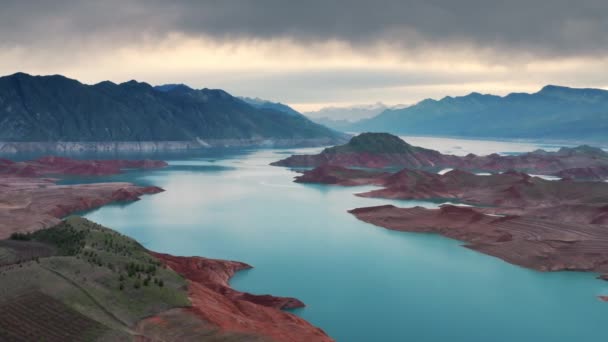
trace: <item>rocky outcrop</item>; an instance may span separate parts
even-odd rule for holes
[[[318,155],[294,155],[271,164],[276,166],[299,167],[314,167],[325,165],[348,167],[381,168],[397,167],[415,169],[432,169],[455,168],[473,171],[499,172],[513,169],[524,172],[539,174],[553,174],[565,169],[585,167],[608,167],[608,153],[600,149],[583,145],[575,148],[563,148],[555,152],[547,152],[542,150],[516,155],[503,156],[496,154],[481,156],[470,154],[464,157],[443,154],[437,151],[414,146],[408,144],[399,138],[385,133],[365,133],[353,138],[347,144],[325,149]]]
[[[584,167],[574,168],[562,170],[556,173],[555,172],[555,176],[565,179],[598,181],[608,180],[608,166],[597,166],[593,167]]]
[[[320,329],[313,326],[304,320],[290,313],[279,310],[305,306],[302,302],[294,298],[277,297],[269,295],[256,295],[240,292],[230,288],[227,281],[238,271],[252,267],[242,262],[209,259],[200,257],[180,257],[157,253],[151,253],[166,265],[186,278],[189,283],[189,296],[193,306],[188,311],[225,332],[239,332],[268,337],[276,341],[297,342],[317,341],[322,342],[334,341]]]
[[[323,165],[312,170],[303,172],[302,175],[295,177],[295,182],[302,183],[310,183],[333,184],[349,186],[369,184],[383,184],[383,179],[391,174],[390,173],[382,172],[374,172],[350,169],[339,166],[329,165]]]

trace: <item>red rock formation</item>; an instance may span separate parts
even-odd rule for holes
[[[391,175],[388,173],[374,172],[350,169],[338,166],[330,165],[323,165],[312,170],[304,172],[302,175],[295,178],[295,182],[304,183],[312,183],[333,184],[349,186],[368,184],[383,184],[382,178]]]
[[[567,169],[585,167],[608,167],[608,153],[600,149],[587,146],[581,146],[574,148],[563,148],[556,152],[548,152],[541,150],[519,155],[503,156],[496,154],[485,156],[478,156],[471,154],[464,157],[441,154],[440,152],[410,145],[399,138],[385,133],[364,133],[356,137],[353,137],[349,143],[327,149],[316,155],[294,155],[285,159],[272,163],[272,165],[294,167],[315,167],[323,165],[330,165],[346,167],[363,167],[372,168],[403,167],[412,169],[429,168],[456,168],[468,170],[497,172],[514,169],[537,174],[551,174]]]
[[[595,167],[583,167],[567,169],[555,173],[555,176],[562,178],[577,180],[608,180],[608,166],[597,166]]]
[[[450,206],[444,206],[439,209],[409,208],[398,208],[391,205],[356,209],[349,211],[359,219],[388,229],[412,232],[424,232],[437,233],[455,239],[467,242],[466,247],[497,257],[514,264],[542,271],[555,271],[566,270],[608,273],[608,227],[590,224],[566,222],[523,216],[511,216],[499,217],[487,215],[479,209]]]
[[[540,217],[550,215],[558,215],[562,219],[574,219],[578,222],[599,224],[608,221],[608,183],[550,181],[512,170],[501,174],[482,176],[459,170],[453,170],[442,175],[419,170],[405,169],[391,175],[375,171],[351,170],[336,166],[324,166],[306,172],[295,180],[299,182],[307,182],[311,181],[342,185],[358,185],[367,184],[378,185],[385,188],[360,194],[357,196],[397,199],[435,199],[454,200],[466,203],[500,208],[497,212],[521,215],[525,212]],[[550,210],[559,206],[560,210]]]
[[[31,231],[48,227],[57,223],[59,219],[74,212],[89,210],[113,202],[138,200],[143,194],[152,194],[164,191],[157,187],[141,187],[128,183],[106,183],[58,186],[54,180],[41,178],[47,175],[59,176],[66,175],[78,175],[95,176],[116,174],[127,168],[159,168],[168,165],[163,161],[141,160],[77,160],[61,157],[48,156],[35,160],[23,162],[15,162],[5,159],[0,159],[0,233],[0,238],[7,238],[12,232],[23,231]]]
[[[63,157],[47,156],[35,160],[23,162],[14,162],[5,159],[0,162],[0,174],[9,176],[32,177],[37,177],[47,175],[70,175],[93,176],[119,174],[123,169],[134,168],[142,169],[161,168],[167,166],[167,162],[154,160],[77,160]]]
[[[198,257],[179,257],[152,252],[152,254],[189,281],[189,295],[193,306],[190,311],[206,321],[225,331],[249,333],[269,337],[279,341],[293,342],[334,341],[322,331],[291,313],[280,311],[281,308],[292,308],[305,306],[302,302],[294,298],[275,297],[268,295],[255,295],[237,291],[229,287],[228,280],[238,271],[252,267],[240,262],[209,259]]]
[[[352,173],[340,167],[327,166],[304,172],[297,180],[302,181],[322,179],[329,183],[342,185],[361,184],[376,184],[385,188],[357,195],[366,197],[408,199],[448,199],[479,205],[480,208],[452,206],[443,206],[439,209],[409,208],[398,208],[391,205],[356,209],[349,211],[359,219],[389,229],[412,232],[430,232],[467,242],[466,247],[494,256],[515,264],[542,271],[572,270],[604,273],[601,279],[608,279],[608,183],[597,182],[550,181],[515,171],[508,171],[502,174],[482,176],[458,170],[454,170],[441,175],[418,170],[404,170],[388,176],[361,170]]]
[[[90,210],[113,202],[138,200],[142,195],[160,193],[163,189],[156,187],[142,187],[127,183],[108,183],[69,185],[56,185],[53,179],[17,177],[0,177],[0,239],[6,238],[15,232],[24,232],[42,229],[57,224],[61,218],[75,212]]]

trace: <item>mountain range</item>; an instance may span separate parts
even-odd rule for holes
[[[409,107],[398,109],[387,109],[373,118],[363,119],[353,123],[334,125],[329,122],[324,122],[337,129],[358,132],[386,132],[405,135],[434,135],[485,138],[511,138],[602,141],[608,141],[608,91],[600,89],[579,89],[553,85],[549,85],[534,93],[512,93],[503,97],[499,96],[476,93],[458,97],[445,97],[439,100],[427,99]]]
[[[373,117],[388,109],[395,109],[404,108],[405,105],[390,106],[380,102],[370,104],[361,104],[349,106],[331,106],[322,108],[316,111],[303,112],[303,114],[313,119],[343,120],[352,122],[367,118]]]
[[[315,122],[334,129],[343,131],[348,130],[350,125],[354,122],[365,119],[371,118],[389,109],[398,109],[406,107],[405,105],[400,105],[390,106],[380,102],[372,104],[363,104],[339,107],[337,106],[324,107],[316,111],[303,112],[303,114]]]
[[[194,89],[182,84],[176,84],[154,87],[146,83],[131,81],[119,84],[106,81],[93,85],[87,85],[60,75],[46,76],[33,76],[23,73],[18,73],[0,78],[0,142],[100,142],[193,141],[205,146],[220,142],[224,145],[237,142],[242,145],[263,143],[290,146],[329,144],[344,140],[344,135],[313,122],[301,115],[293,115],[269,106],[252,105],[219,89]]]
[[[269,109],[282,112],[290,115],[294,116],[305,117],[303,115],[289,106],[285,104],[278,102],[274,102],[267,100],[258,98],[242,97],[238,97],[243,101],[249,104],[254,107],[261,109]]]

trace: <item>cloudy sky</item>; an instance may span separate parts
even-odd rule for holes
[[[184,83],[194,87],[222,88],[234,94],[258,97],[289,103],[299,110],[312,110],[328,105],[350,105],[381,101],[388,104],[413,103],[427,97],[439,98],[448,95],[463,95],[473,91],[500,94],[516,91],[532,92],[549,83],[580,87],[608,88],[608,1],[604,0],[419,0],[224,0],[178,1],[156,0],[52,1],[0,0],[0,75],[21,71],[34,74],[63,74],[86,83],[95,83],[107,79],[118,82],[136,79],[153,84]]]

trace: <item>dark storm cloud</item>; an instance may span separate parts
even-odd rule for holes
[[[346,41],[357,47],[365,47],[378,42],[394,44],[396,49],[414,49],[429,45],[462,44],[508,52],[522,51],[547,55],[596,55],[608,51],[608,0],[527,0],[493,1],[471,0],[386,0],[382,1],[342,0],[267,0],[169,1],[165,0],[53,1],[0,0],[0,45],[15,45],[55,44],[63,42],[95,39],[116,44],[126,41],[130,42],[141,37],[162,37],[170,33],[182,33],[192,36],[202,35],[225,39],[258,39],[291,38],[298,41],[321,41],[331,39]]]

